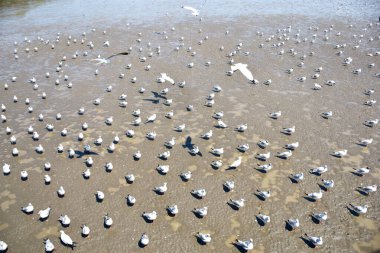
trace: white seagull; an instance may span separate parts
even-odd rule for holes
[[[198,16],[200,13],[200,11],[190,6],[181,6],[181,8],[191,11],[191,14],[194,16]]]
[[[239,70],[248,80],[253,81],[253,79],[254,79],[252,74],[250,70],[249,71],[248,66],[247,64],[239,63],[235,63],[237,64],[231,65],[231,70],[235,72],[237,70]]]

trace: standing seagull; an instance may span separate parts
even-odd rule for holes
[[[76,248],[76,242],[73,241],[69,235],[65,234],[66,233],[62,230],[60,230],[60,236],[61,242],[67,246],[71,247],[73,249],[75,246]]]

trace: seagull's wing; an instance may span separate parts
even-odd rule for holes
[[[171,77],[167,76],[166,76],[165,80],[169,81],[171,84],[174,84],[174,81]]]
[[[254,79],[252,74],[251,72],[247,67],[246,65],[245,67],[243,67],[239,68],[239,69],[244,76],[251,81],[253,81],[253,79]]]

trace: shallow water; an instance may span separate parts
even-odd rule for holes
[[[255,3],[256,9],[247,8],[249,2],[239,2],[238,13],[216,6],[215,2],[207,1],[204,10],[204,20],[199,22],[177,6],[169,10],[177,15],[173,18],[162,18],[169,2],[162,2],[162,6],[142,12],[141,1],[102,6],[108,16],[102,14],[93,2],[84,8],[82,1],[50,1],[24,6],[3,7],[0,20],[2,40],[0,83],[9,83],[10,89],[0,91],[0,103],[6,104],[7,123],[1,123],[0,160],[11,164],[12,174],[0,177],[0,240],[7,241],[11,252],[43,251],[42,239],[49,237],[60,252],[72,251],[59,243],[58,236],[62,227],[56,220],[60,214],[68,214],[72,220],[70,227],[63,229],[79,244],[75,251],[152,252],[239,252],[232,244],[236,238],[243,239],[254,238],[255,252],[308,252],[309,248],[299,237],[304,233],[323,236],[325,242],[321,250],[332,252],[348,251],[369,252],[380,249],[377,239],[380,229],[378,192],[364,197],[354,190],[357,186],[377,184],[380,176],[377,166],[380,155],[378,127],[370,128],[361,125],[366,119],[379,117],[378,104],[371,108],[361,104],[369,98],[362,93],[367,88],[377,88],[380,56],[365,56],[379,50],[379,28],[372,12],[375,2],[358,7],[358,1],[347,5],[350,20],[339,20],[326,11],[341,4],[336,2],[327,4],[295,2],[297,7],[283,9],[285,2],[280,2],[272,8]],[[238,42],[243,42],[242,50],[233,57],[236,62],[246,62],[260,84],[252,85],[237,71],[232,77],[224,74],[229,69],[227,53],[235,49]],[[86,168],[84,162],[87,155],[70,159],[66,156],[68,147],[82,152],[85,143],[91,144],[95,152],[91,178],[87,181],[80,175]],[[308,202],[303,194],[317,191],[321,178],[335,180],[336,184],[319,202]],[[97,66],[89,60],[100,54],[103,58],[132,46],[132,55],[114,57],[109,65]],[[130,113],[137,108],[141,108],[143,120],[153,113],[158,115],[156,122],[135,127],[129,124],[134,118]],[[273,169],[265,174],[254,169],[260,162],[253,156],[270,151]],[[300,146],[287,161],[274,156],[284,145],[299,140]],[[282,47],[272,48],[272,44],[278,42],[276,30],[285,28],[292,24],[291,39]],[[362,217],[355,217],[345,208],[349,203],[370,205],[368,213]],[[185,88],[155,82],[160,72],[166,72],[177,82],[186,80]],[[168,161],[159,160],[156,155],[167,150],[162,144],[174,136],[177,142]],[[224,89],[215,98],[216,104],[210,108],[204,106],[205,98],[216,83]],[[300,230],[291,232],[285,230],[285,220],[297,216],[302,224]],[[211,233],[213,240],[208,246],[199,245],[194,236],[199,231]],[[217,129],[212,115],[218,111],[225,111],[224,121],[230,126],[226,129]],[[310,218],[310,213],[328,211],[329,218],[325,224],[315,224]],[[164,98],[156,98],[153,94],[169,86],[169,97],[175,102],[170,106],[163,105]],[[200,148],[203,156],[191,156],[185,145],[187,137]],[[246,198],[246,205],[237,212],[225,203],[231,199]],[[53,208],[50,219],[39,223],[37,211],[48,206]],[[329,171],[320,177],[309,174],[309,169],[325,164],[329,165]],[[354,167],[374,167],[369,175],[358,177],[350,173]],[[151,225],[141,218],[142,212],[158,211],[158,219]],[[260,212],[271,215],[271,222],[262,228],[254,217]],[[151,244],[141,250],[136,243],[144,231],[150,236]],[[191,210],[208,205],[209,213],[204,219],[196,218]],[[204,188],[209,192],[205,199],[199,200],[191,196],[190,190]],[[257,189],[272,190],[272,196],[264,202],[254,195]],[[311,90],[315,81],[321,84],[330,79],[335,80],[338,85],[331,87],[324,85],[320,91]],[[305,181],[299,184],[292,183],[287,176],[300,172],[305,172]],[[166,181],[170,190],[160,197],[151,190]],[[180,212],[176,217],[168,217],[165,207],[174,203],[178,205]],[[115,223],[110,229],[104,229],[101,216],[110,213]],[[25,215],[18,209],[31,201],[35,207],[34,215]],[[112,154],[105,150],[116,134],[122,139]],[[366,148],[354,144],[358,138],[374,138],[374,143]],[[80,237],[80,226],[84,222],[92,229],[88,239]],[[349,155],[341,159],[332,157],[329,152],[347,148]],[[155,171],[157,164],[170,164],[170,172],[164,176]],[[334,44],[348,43],[343,56],[335,56]],[[153,51],[159,44],[162,53],[148,58],[146,63],[137,59]],[[225,180],[234,180],[237,187],[231,192],[225,192],[222,185]],[[4,130],[9,125],[17,139],[17,144],[11,145]],[[40,141],[33,141],[26,130],[31,124],[40,135]],[[243,157],[243,164],[235,170],[225,170],[239,156]],[[194,176],[189,182],[183,182],[178,175],[190,169]],[[296,133],[289,136],[280,133],[281,128],[296,125]],[[219,158],[209,153],[212,147],[224,147],[225,153]],[[127,206],[124,199],[128,193],[138,198],[134,207]],[[107,195],[103,203],[96,203],[94,193],[100,189]],[[128,95],[126,108],[118,107],[118,96],[123,93]],[[310,79],[314,69],[320,66],[324,68],[318,81]],[[240,123],[248,123],[248,130],[242,134],[232,130]],[[267,114],[281,109],[283,116],[277,120],[268,119]],[[364,34],[358,50],[351,49],[356,42],[352,35]],[[261,139],[268,139],[271,145],[263,150],[255,144]],[[326,120],[320,117],[320,112],[328,110],[334,111],[333,118]],[[244,153],[237,152],[236,146],[249,142],[250,150]],[[137,177],[135,183],[129,185],[123,177],[131,172]],[[277,54],[283,48],[286,52],[293,47],[299,53],[295,56]],[[215,135],[209,140],[202,140],[199,135],[212,129]],[[144,137],[148,131],[157,131],[157,139],[151,142]],[[14,59],[13,40],[19,41],[19,60]],[[18,174],[23,168],[29,172],[29,180],[22,182]],[[307,56],[303,67],[297,67],[301,56],[315,51],[315,56]],[[39,89],[34,91],[27,80],[36,76]],[[221,159],[224,166],[216,171],[209,163]],[[63,184],[67,195],[61,199],[57,197],[56,191]],[[181,36],[185,36],[184,45],[178,52],[173,51]],[[62,36],[54,49],[49,48],[59,30]],[[54,70],[64,54],[67,58],[60,72]],[[298,28],[301,38],[309,39],[296,45],[294,36]],[[30,97],[34,112],[28,114],[25,97]],[[115,169],[110,173],[105,172],[104,165],[111,160]],[[352,66],[342,66],[343,59],[350,56],[354,59]],[[323,41],[324,31],[334,24],[328,41]],[[136,132],[135,138],[127,138],[124,133],[132,127]],[[41,143],[46,151],[41,155],[35,153],[34,148]],[[50,185],[43,185],[43,174],[53,177]],[[173,132],[174,127],[186,123],[185,132]],[[131,155],[139,149],[143,157],[135,162]],[[132,10],[129,19],[117,14],[127,9]],[[174,119],[166,119],[163,113],[174,109]],[[100,134],[104,139],[100,147],[92,144]],[[104,119],[114,116],[113,126],[104,125]],[[20,151],[19,157],[12,157],[11,151],[15,145]],[[58,154],[55,149],[60,142],[65,148],[65,152]],[[54,123],[54,132],[46,132],[46,123]],[[49,45],[37,41],[37,34],[50,41]],[[193,58],[185,49],[190,45],[197,54]],[[44,171],[43,165],[48,160],[52,165],[51,171]],[[75,137],[82,131],[86,139],[80,143]],[[66,138],[58,134],[65,127],[70,132]],[[87,110],[83,116],[76,114],[81,105]],[[313,14],[309,8],[319,6],[322,11]],[[92,40],[96,48],[91,50],[85,45]],[[352,70],[361,67],[361,75],[353,75]],[[90,125],[87,131],[80,129],[84,121]],[[62,121],[54,119],[57,112],[63,113]],[[79,13],[85,13],[80,24],[76,23]],[[91,103],[96,98],[102,98],[98,107]],[[188,103],[196,107],[191,113],[186,110]],[[130,26],[117,26],[117,22],[131,22]],[[104,92],[108,84],[114,86],[111,93]],[[25,35],[32,40],[30,44],[21,41]],[[37,120],[39,112],[45,116],[43,123]],[[261,84],[269,78],[274,82],[268,86]],[[107,40],[112,44],[109,48],[100,46]],[[193,69],[185,67],[190,61],[196,63]],[[161,35],[156,31],[167,31],[167,40]],[[295,68],[292,75],[284,73],[290,67]],[[307,80],[301,84],[296,78],[306,76]],[[31,20],[29,29],[20,21]],[[373,62],[377,65],[372,70],[365,66]],[[141,87],[147,88],[143,95],[136,91]],[[11,101],[16,93],[19,99],[18,104]],[[313,34],[317,34],[316,43],[310,43]],[[258,17],[251,17],[256,10],[263,15]],[[73,82],[73,89],[65,88],[68,82]],[[10,82],[11,76],[17,76],[17,83]],[[72,38],[70,46],[65,45],[70,34]],[[77,50],[80,55],[75,59],[70,58]],[[46,100],[41,99],[42,92],[49,94]],[[264,31],[264,36],[256,36],[256,31]],[[128,63],[132,63],[132,70],[124,69]],[[25,12],[17,16],[9,15],[13,12]],[[40,26],[49,28],[41,31],[34,28]],[[209,59],[212,63],[210,67],[203,66]],[[48,79],[44,77],[47,70],[52,76]],[[132,77],[137,77],[137,83],[129,82]],[[375,24],[367,28],[367,19]],[[35,45],[40,49],[37,53],[32,52]],[[377,90],[372,98],[380,99]],[[60,79],[60,85],[53,85],[56,79]],[[69,23],[58,22],[68,17]],[[23,52],[27,46],[31,49],[30,53]],[[15,238],[21,238],[28,243],[21,243]],[[222,45],[226,48],[222,53],[218,48]],[[252,52],[248,57],[242,54],[246,51]],[[196,44],[207,35],[209,39]],[[122,80],[118,77],[120,73],[126,74]],[[66,73],[70,81],[62,80]],[[354,20],[354,28],[347,27]],[[266,41],[274,33],[274,40]],[[143,70],[149,63],[151,70]],[[93,75],[97,67],[100,75]],[[88,50],[87,58],[81,55]],[[320,28],[308,30],[308,26]]]

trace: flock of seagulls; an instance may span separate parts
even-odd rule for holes
[[[230,149],[222,146],[212,146],[221,133],[233,132],[241,136],[253,128],[249,123],[234,123],[225,119],[229,112],[220,109],[203,116],[211,118],[215,122],[211,126],[203,125],[207,129],[196,137],[212,144],[207,151],[203,145],[183,144],[190,156],[203,159],[206,154],[215,159],[209,164],[214,170],[238,171],[250,166],[265,175],[270,175],[272,170],[276,170],[277,161],[288,162],[301,151],[303,140],[295,133],[302,130],[302,126],[290,124],[279,130],[283,137],[292,141],[282,145],[283,151],[273,152],[271,140],[260,139],[256,144],[247,139],[236,147],[235,156],[228,161],[224,158],[231,155]],[[75,137],[80,150],[62,143],[57,143],[55,151],[60,154],[67,152],[69,159],[75,159],[79,153],[83,154],[85,168],[81,174],[85,180],[90,180],[93,166],[98,165],[92,155],[95,149],[105,148],[110,153],[115,153],[127,138],[135,138],[142,126],[162,124],[164,120],[169,121],[176,117],[176,100],[167,96],[176,92],[175,85],[184,90],[189,86],[186,81],[176,82],[170,73],[160,72],[154,81],[159,84],[158,96],[165,108],[174,108],[166,112],[149,113],[142,108],[132,110],[133,120],[125,124],[130,128],[125,131],[125,136],[114,135],[111,143],[104,145],[103,133],[97,136],[93,143],[87,142],[85,135],[81,132]],[[14,85],[5,84],[1,99],[1,119],[3,138],[9,138],[11,158],[7,158],[7,154],[2,154],[4,178],[0,181],[5,184],[18,165],[17,158],[21,154],[17,147],[22,147],[22,139],[20,134],[14,132],[10,101],[18,104],[18,96],[11,94]],[[322,202],[325,195],[335,191],[335,183],[328,165],[319,165],[301,172],[288,175],[291,182],[301,187],[302,183],[312,177],[321,177],[316,191],[304,193],[302,197],[311,202]],[[184,120],[179,124],[165,127],[177,135],[168,137],[162,144],[167,149],[159,152],[156,158],[160,162],[154,169],[166,178],[173,169],[170,164],[162,164],[172,160],[181,137],[189,139],[188,132],[191,127],[190,122]],[[238,55],[250,56],[252,52],[246,51],[245,44],[239,42],[226,56],[228,60],[225,65],[230,65],[230,69],[226,73],[229,79],[237,70],[247,79],[243,83],[247,89],[260,83],[254,76],[246,63],[234,62]],[[282,49],[277,54],[285,58],[285,47],[307,42],[307,37],[301,38],[300,31],[296,32],[290,26],[278,30],[277,35],[272,35],[265,40],[266,44],[260,44],[257,51],[275,41],[276,36],[279,42],[272,45],[273,50]],[[189,116],[200,106],[207,108],[218,108],[222,96],[228,96],[225,91],[229,88],[214,84],[202,105],[196,103],[185,106]],[[25,131],[36,142],[35,153],[48,159],[53,159],[45,156],[46,150],[43,146],[43,136],[36,124],[45,122],[48,117],[41,113]],[[362,185],[366,183],[364,175],[371,173],[375,168],[363,167],[353,169],[352,174],[357,176],[358,185],[356,191],[366,196],[371,195],[377,191],[377,184]],[[98,67],[105,68],[115,63],[110,60],[117,56],[134,57],[136,49],[131,47],[126,51],[103,58],[99,56],[87,62],[96,68],[94,72],[96,76],[101,75]],[[65,229],[71,225],[71,218],[66,214],[60,214],[58,221],[62,227],[59,238],[62,244],[73,249],[81,244],[72,239]],[[376,140],[375,132],[379,119],[368,119],[362,123],[368,130],[368,137],[359,139],[354,143],[363,148],[371,146]],[[365,215],[371,208],[364,198],[351,198],[355,203],[346,203],[346,208],[355,215]],[[256,243],[254,239],[247,239],[252,235],[245,235],[240,239],[240,234],[233,243],[239,250],[248,251],[253,250]],[[226,202],[230,207],[238,212],[246,207],[251,200],[244,197],[230,198]],[[313,247],[323,246],[324,242],[322,235],[304,233],[300,237]],[[175,187],[170,181],[160,183],[152,189],[157,195],[166,195],[168,191],[174,191]],[[237,177],[223,182],[222,186],[225,192],[239,192],[237,187],[242,179]],[[364,94],[370,98],[362,103],[369,108],[376,108],[375,91],[370,83]],[[197,230],[194,234],[200,244],[204,245],[212,243],[214,234]],[[257,223],[264,227],[275,220],[270,213],[260,212],[255,215]],[[190,194],[201,202],[208,197],[209,191],[206,187],[190,189]],[[272,111],[263,116],[274,122],[281,122],[290,111]],[[154,223],[162,215],[157,210],[147,210],[140,215],[148,223]],[[273,195],[272,189],[257,189],[254,193],[263,203],[269,202]],[[283,221],[291,231],[299,229],[302,225],[299,218],[294,215]],[[352,151],[347,149],[328,150],[330,156],[341,160],[350,156]],[[182,210],[181,205],[173,203],[165,207],[168,215],[180,218]],[[143,232],[139,238],[138,243],[141,248],[148,246],[155,237],[148,237],[154,230]],[[311,88],[315,93],[328,86],[338,87],[340,81],[328,80],[321,84],[315,83]],[[38,217],[41,222],[48,220],[53,209],[47,204],[38,211]],[[46,186],[51,184],[54,176],[50,173],[52,164],[45,162],[43,180]],[[333,25],[322,34],[312,36],[311,44],[317,43],[317,36],[327,42],[334,31]],[[329,217],[327,211],[311,213],[312,219],[319,223],[325,223]],[[287,75],[294,75],[296,68],[305,68],[307,55],[302,55],[298,65],[284,70]],[[209,215],[207,205],[191,209],[195,216],[201,219]],[[132,106],[128,100],[129,93],[118,95],[118,104],[122,109]],[[158,130],[150,130],[144,134],[147,140],[157,142],[161,134]],[[101,123],[109,127],[115,126],[119,115],[106,116]],[[46,253],[55,251],[54,238],[47,238],[43,241]],[[188,170],[177,175],[185,182],[189,182],[197,172]],[[328,66],[319,66],[311,75],[311,79],[319,80]],[[55,48],[63,39],[59,33],[55,41],[46,40],[39,38],[40,42]],[[110,230],[115,222],[108,213],[102,217],[104,227]],[[328,123],[336,117],[332,110],[317,113]],[[154,54],[149,50],[148,58],[143,55],[144,49],[139,47],[139,62],[147,63]],[[97,202],[102,204],[107,194],[98,188],[94,193]],[[89,226],[83,223],[80,232],[83,238],[90,238],[91,230]],[[34,115],[33,98],[26,98],[27,115]],[[20,209],[25,214],[32,216],[35,208],[31,202]],[[59,131],[60,138],[72,137],[71,128],[68,126]],[[117,167],[109,160],[103,166],[106,173],[111,173]],[[56,73],[62,73],[68,58],[64,56],[56,68]],[[133,207],[138,200],[128,193],[125,198],[127,205]],[[38,90],[40,79],[33,76],[27,81],[32,84],[34,90]],[[53,123],[45,123],[45,131],[55,134],[57,130]],[[56,192],[58,198],[67,198],[64,186],[59,186]],[[199,16],[201,11],[189,6],[181,6],[185,10],[190,11],[193,16]],[[142,151],[136,150],[132,156],[136,162],[145,158]],[[127,184],[133,184],[136,179],[135,175],[131,173],[124,176]],[[30,176],[27,170],[20,170],[20,179],[26,181]],[[355,60],[351,57],[347,57],[342,61],[344,66],[350,66]],[[20,61],[18,50],[22,48],[16,41],[15,46],[15,60]],[[90,102],[96,107],[102,105],[102,98],[99,97]],[[9,245],[0,239],[0,252],[6,251]],[[86,131],[91,127],[89,123],[85,122],[80,125],[80,131]],[[272,87],[276,85],[272,79],[267,79],[261,84]],[[102,44],[102,48],[112,48],[113,44],[109,39]],[[362,75],[364,67],[349,71],[356,75]],[[108,84],[103,92],[112,93],[115,86]],[[356,40],[352,50],[358,50],[363,40]],[[291,47],[287,52],[294,58],[297,54],[297,50]],[[79,116],[86,114],[85,108],[81,106],[77,112]],[[58,112],[55,116],[55,121],[60,121],[65,116]],[[197,53],[189,46],[187,51],[191,53],[191,57],[197,57]],[[257,166],[248,165],[247,159],[258,161]],[[197,68],[193,61],[185,65],[190,69]],[[97,47],[91,41],[87,45],[90,51]],[[305,83],[309,78],[302,76],[295,79]],[[207,35],[198,43],[199,47],[209,39]],[[16,84],[20,81],[14,75],[9,81]],[[348,45],[337,45],[333,48],[343,50]],[[150,71],[155,67],[147,64],[143,70]],[[140,46],[143,40],[140,33],[136,44]],[[186,44],[180,43],[174,50],[178,51]],[[142,86],[137,92],[143,95],[146,89]],[[224,55],[225,47],[220,45],[219,52]],[[137,77],[132,77],[130,83],[138,83]],[[47,72],[44,78],[49,79],[54,75]],[[377,63],[370,63],[367,68],[375,68]],[[161,54],[161,46],[155,49],[157,55]],[[311,26],[310,31],[317,32],[319,28]],[[213,67],[211,61],[207,61],[204,66]],[[67,44],[75,43],[70,35]],[[131,70],[134,66],[129,63],[125,68]],[[82,44],[88,40],[84,32]],[[41,97],[46,100],[48,95],[44,92]],[[79,57],[78,50],[71,59]],[[92,53],[84,51],[83,58]],[[66,88],[75,87],[71,81]],[[66,74],[62,79],[67,82],[69,78]],[[263,37],[263,32],[257,32],[258,37]],[[60,85],[60,80],[56,78],[55,85]],[[251,151],[257,145],[259,152]],[[123,79],[126,74],[120,74],[118,78]],[[374,52],[373,56],[379,56],[380,52]],[[342,55],[344,51],[339,51],[336,55]],[[26,40],[25,46],[32,44]],[[311,51],[310,58],[316,54]],[[229,31],[224,34],[229,37]],[[161,87],[167,84],[171,87]],[[215,237],[220,231],[215,231]],[[144,113],[150,115],[145,118]],[[149,41],[148,48],[152,47]],[[371,23],[366,29],[371,28]]]

